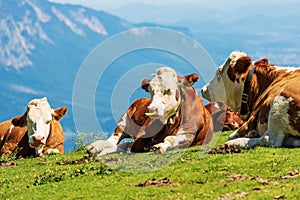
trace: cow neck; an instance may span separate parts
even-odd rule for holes
[[[183,100],[183,96],[182,94],[183,92],[181,87],[178,87],[178,88],[180,92],[180,102],[177,108],[173,114],[168,120],[168,124],[169,124],[173,125],[175,122],[175,118],[177,118],[179,114],[180,108]]]
[[[243,115],[248,115],[249,113],[248,101],[249,97],[249,90],[250,86],[249,88],[253,75],[254,69],[255,69],[255,65],[252,65],[251,69],[248,72],[246,80],[244,85],[243,94],[242,92],[241,107],[240,114]]]
[[[174,113],[168,120],[168,124],[173,125],[175,124],[175,121],[178,116],[179,116],[180,106],[180,104]]]

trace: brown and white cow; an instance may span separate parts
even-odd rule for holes
[[[193,74],[185,76],[177,76],[176,72],[172,69],[167,67],[160,67],[153,76],[152,80],[144,79],[142,82],[142,88],[151,94],[151,98],[142,98],[135,100],[120,120],[113,134],[106,140],[100,140],[88,145],[88,153],[95,155],[102,155],[119,151],[124,149],[123,145],[118,145],[123,138],[133,138],[134,142],[130,144],[131,147],[130,152],[146,152],[152,149],[159,153],[163,153],[171,148],[178,147],[182,148],[197,145],[207,144],[212,139],[213,127],[211,115],[204,106],[200,97],[192,86],[199,78],[198,74]]]
[[[241,118],[240,113],[238,112],[233,111],[230,107],[223,103],[219,102],[212,102],[206,105],[205,104],[206,109],[211,113],[213,120],[214,127],[214,131],[224,131],[235,130],[242,126],[242,125],[244,122]]]
[[[236,111],[240,111],[247,120],[240,128],[231,135],[227,144],[232,145],[236,145],[243,148],[252,148],[256,146],[283,147],[300,147],[300,68],[286,68],[268,64],[268,59],[263,59],[257,62],[253,63],[251,58],[242,52],[232,52],[227,60],[218,69],[215,76],[207,85],[202,88],[202,93],[203,97],[209,100],[224,102]]]
[[[15,150],[17,157],[21,156],[22,157],[39,156],[51,153],[63,153],[64,151],[63,145],[64,141],[64,135],[63,130],[59,121],[67,112],[67,107],[64,107],[53,110],[50,106],[46,98],[40,99],[35,99],[29,102],[27,106],[27,111],[22,116],[18,116],[10,120],[0,123],[0,155],[7,156],[11,155]]]

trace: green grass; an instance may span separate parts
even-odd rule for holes
[[[300,149],[268,148],[261,147],[251,150],[246,150],[238,154],[207,154],[199,147],[182,150],[173,150],[163,155],[157,155],[153,153],[135,154],[128,155],[124,154],[113,154],[100,158],[97,162],[87,156],[85,151],[72,152],[62,155],[54,155],[43,158],[21,159],[13,161],[18,165],[12,166],[0,167],[0,199],[189,199],[272,199],[277,198],[300,199],[299,187],[300,176],[287,174],[300,169]],[[161,179],[168,178],[172,182],[180,183],[180,186],[159,186],[137,187],[136,185],[153,178]],[[223,144],[230,132],[225,132],[216,140],[218,144]],[[83,157],[84,162],[80,162]]]

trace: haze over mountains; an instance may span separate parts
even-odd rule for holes
[[[177,25],[188,27],[198,42],[200,42],[214,59],[216,63],[220,64],[226,55],[233,50],[237,50],[245,51],[257,59],[264,57],[269,57],[271,62],[281,65],[300,65],[300,26],[298,25],[300,16],[300,3],[296,1],[249,1],[238,3],[238,5],[231,4],[236,1],[224,1],[226,2],[212,1],[210,3],[203,1],[203,7],[199,1],[194,5],[181,3],[177,5],[164,5],[160,6],[141,3],[132,3],[112,10],[112,13],[137,23],[143,21],[149,21],[162,24]]]
[[[248,53],[256,59],[269,56],[270,62],[280,65],[300,66],[300,28],[297,24],[300,16],[298,9],[300,5],[294,5],[280,11],[281,7],[275,6],[229,10],[222,12],[211,9],[201,9],[187,6],[161,7],[155,7],[143,4],[131,4],[113,12],[124,18],[101,11],[90,9],[82,6],[54,3],[43,0],[0,0],[0,104],[1,108],[0,121],[25,113],[27,103],[32,99],[47,96],[52,107],[56,108],[65,105],[69,106],[69,113],[61,120],[66,134],[66,151],[73,150],[76,139],[76,128],[73,117],[72,108],[72,97],[74,82],[79,69],[87,56],[98,44],[116,34],[133,28],[146,27],[162,27],[175,30],[197,40],[208,52],[217,64],[223,62],[231,51],[239,49]],[[96,114],[103,131],[109,133],[113,131],[116,122],[111,112],[111,101],[104,101],[111,98],[114,87],[127,72],[146,63],[160,63],[174,67],[184,73],[192,72],[188,68],[182,69],[182,66],[189,66],[187,62],[165,52],[145,49],[138,52],[130,52],[114,61],[101,79],[95,93],[96,105]],[[137,83],[136,89],[131,95],[130,101],[135,98],[148,95],[139,88],[139,83]],[[124,111],[124,105],[117,108],[117,117]],[[202,79],[195,87],[199,88],[204,84]],[[108,49],[109,52],[115,49]],[[120,102],[124,100],[120,97]]]

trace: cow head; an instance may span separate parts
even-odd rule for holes
[[[142,80],[142,87],[145,91],[150,93],[151,97],[151,103],[147,108],[146,115],[153,119],[158,119],[164,124],[168,123],[168,119],[176,113],[181,103],[181,87],[187,87],[193,85],[193,83],[197,81],[199,77],[197,74],[193,74],[185,76],[177,76],[176,72],[172,69],[168,67],[162,67],[157,69],[155,74],[153,76],[152,80],[146,79]]]
[[[38,155],[42,152],[48,138],[50,131],[50,127],[52,120],[59,120],[65,115],[67,111],[67,107],[64,107],[53,110],[50,106],[46,97],[41,99],[35,99],[29,102],[27,106],[27,110],[25,114],[21,117],[13,118],[12,123],[16,126],[27,126],[28,131],[28,138],[29,138],[28,142],[31,148],[35,148]]]
[[[203,97],[210,101],[221,102],[225,103],[235,111],[239,111],[241,106],[241,101],[244,85],[248,72],[252,65],[252,59],[246,55],[246,53],[236,51],[231,53],[225,63],[218,67],[215,76],[212,80],[202,88],[201,92]]]
[[[229,107],[227,107],[226,110],[225,123],[224,121],[223,131],[234,130],[239,128],[244,122],[241,118],[240,114],[239,112],[235,112]]]

